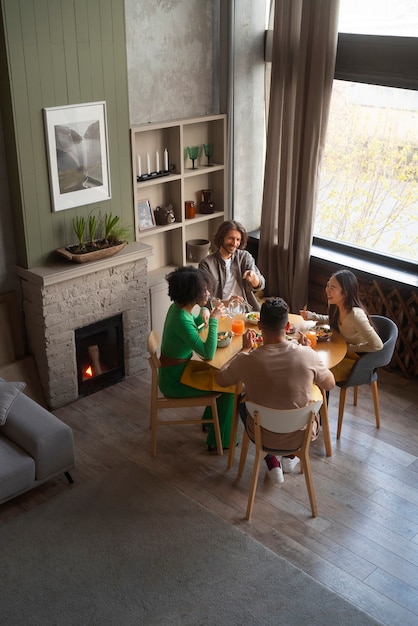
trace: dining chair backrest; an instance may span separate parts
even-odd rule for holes
[[[311,412],[317,413],[322,405],[322,400],[318,400],[309,404],[305,407],[285,410],[281,410],[269,408],[250,401],[245,402],[247,410],[252,416],[257,409],[261,427],[272,432],[277,433],[284,434],[302,429],[306,425],[308,417]]]
[[[372,315],[370,317],[383,343],[382,349],[376,352],[362,353],[360,357],[354,364],[347,380],[338,382],[337,385],[341,387],[353,387],[372,382],[377,379],[377,368],[385,366],[389,364],[392,358],[398,334],[398,326],[390,319],[382,316]]]

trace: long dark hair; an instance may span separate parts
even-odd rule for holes
[[[354,307],[358,307],[364,310],[370,322],[370,319],[366,309],[360,300],[358,282],[356,277],[349,269],[340,269],[332,275],[338,282],[342,290],[344,301],[344,306],[347,311],[351,311]],[[329,308],[329,314],[330,324],[332,328],[338,331],[339,311],[338,306],[331,304]]]

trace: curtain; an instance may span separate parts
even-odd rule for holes
[[[280,295],[288,302],[291,311],[296,312],[307,303],[310,251],[312,239],[314,212],[318,174],[324,143],[333,81],[338,31],[339,0],[275,0],[269,112],[267,132],[265,173],[258,264],[267,281],[266,295]]]

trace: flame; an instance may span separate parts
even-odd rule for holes
[[[93,375],[92,367],[90,365],[85,371],[85,375],[88,377],[92,377]]]

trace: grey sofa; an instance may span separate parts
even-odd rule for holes
[[[25,384],[17,383],[7,383],[0,378],[0,404],[2,404],[0,415],[0,433],[0,504],[25,492],[63,473],[71,483],[73,481],[69,472],[74,466],[75,461],[74,444],[72,429],[51,413],[21,392]]]

